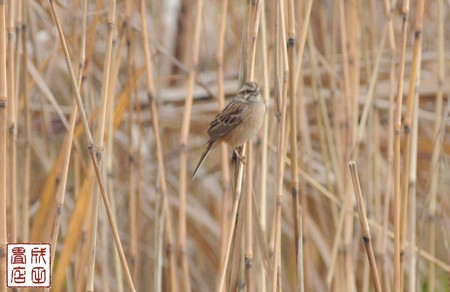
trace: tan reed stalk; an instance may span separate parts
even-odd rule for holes
[[[370,266],[372,282],[373,282],[374,290],[378,292],[382,291],[379,279],[377,267],[373,250],[371,236],[366,214],[360,183],[357,169],[355,161],[350,161],[349,166],[353,183],[360,221],[363,242],[364,242]]]
[[[414,27],[414,37],[413,54],[409,79],[409,85],[407,101],[407,106],[403,126],[404,134],[403,143],[403,161],[401,195],[402,195],[401,199],[400,238],[400,256],[401,266],[403,266],[405,249],[405,245],[407,222],[408,217],[407,217],[409,202],[408,204],[410,177],[411,176],[410,169],[411,156],[417,156],[417,153],[411,153],[411,126],[414,113],[414,100],[416,96],[416,87],[418,87],[420,83],[421,58],[422,42],[423,15],[424,13],[424,0],[417,1],[415,29]],[[402,289],[404,282],[402,277]]]
[[[22,208],[21,216],[23,220],[20,227],[22,231],[21,240],[23,242],[28,242],[30,225],[29,222],[29,204],[30,198],[31,176],[31,163],[32,159],[31,152],[31,115],[29,103],[29,90],[28,85],[29,81],[28,74],[28,68],[27,63],[28,59],[27,36],[27,15],[28,3],[26,0],[22,6],[21,34],[21,47],[22,51],[21,72],[21,78],[22,82],[20,82],[21,86],[24,106],[24,113],[25,119],[24,128],[26,143],[25,141],[24,180],[24,184],[22,202]]]
[[[106,27],[107,27],[105,56],[104,60],[101,93],[100,115],[99,113],[96,135],[97,148],[95,149],[95,153],[100,172],[100,176],[104,176],[107,186],[109,180],[105,174],[106,169],[104,163],[102,163],[104,148],[104,140],[106,124],[107,101],[111,98],[109,94],[109,86],[111,75],[111,64],[114,28],[115,24],[116,4],[115,0],[109,2],[108,9],[108,17]],[[94,291],[94,284],[95,272],[97,232],[99,205],[99,188],[95,187],[92,207],[91,230],[90,257],[88,263],[88,272],[86,286],[86,291]]]
[[[165,214],[160,216],[160,227],[164,224],[165,228],[166,244],[166,251],[168,260],[169,282],[170,291],[178,291],[178,286],[176,278],[176,271],[175,258],[172,252],[174,244],[170,211],[168,202],[168,198],[165,167],[161,142],[161,138],[155,89],[152,68],[152,57],[150,53],[149,42],[149,35],[147,29],[145,0],[141,0],[140,5],[140,12],[144,54],[145,56],[145,63],[147,87],[147,97],[149,100],[152,119],[152,124],[155,140],[159,173],[159,178],[161,186],[161,195],[159,201],[160,210],[158,214]],[[161,279],[162,275],[160,269],[162,268],[161,263],[156,260],[155,291],[161,291],[162,287]],[[188,273],[183,276],[184,288],[190,290],[189,274],[187,268],[187,260],[185,257],[185,272]],[[157,233],[155,239],[162,240],[163,229],[154,228]],[[201,13],[201,6],[199,10]],[[162,217],[164,215],[164,221]]]
[[[221,268],[224,266],[226,247],[226,240],[228,236],[229,223],[228,219],[229,205],[229,199],[231,194],[230,181],[230,172],[228,160],[228,147],[225,143],[221,143],[221,160],[222,186],[223,190],[222,195],[221,210],[220,223],[221,227],[220,250],[219,273]],[[222,0],[221,15],[218,40],[218,49],[216,57],[217,65],[217,90],[219,109],[220,110],[225,106],[224,87],[224,66],[223,68],[224,60],[224,46],[226,22],[228,11],[228,0]],[[216,287],[219,285],[217,277],[216,282]]]
[[[7,177],[6,173],[7,155],[6,151],[7,145],[7,105],[8,99],[7,92],[6,45],[6,5],[5,0],[0,0],[0,262],[4,263],[6,259],[7,229],[7,208],[6,204],[7,200],[7,190],[6,192]],[[2,264],[0,267],[0,279],[6,279],[6,265]],[[2,281],[0,285],[0,291],[6,291],[6,281]]]
[[[113,58],[111,61],[111,74],[110,81],[108,85],[108,101],[106,106],[107,108],[106,125],[107,129],[106,133],[107,139],[107,146],[106,153],[112,154],[107,156],[105,168],[106,175],[109,179],[107,181],[108,192],[110,196],[111,206],[114,217],[117,218],[117,208],[115,190],[113,179],[115,174],[114,170],[113,161],[115,128],[114,125],[114,112],[115,98],[114,90],[118,81],[119,70],[122,62],[122,58]],[[113,289],[119,292],[124,291],[123,279],[123,275],[120,263],[120,258],[116,250],[113,251],[114,268],[116,283]],[[113,56],[122,56],[126,41],[126,32],[122,32],[119,42],[113,40]],[[106,225],[103,225],[103,233],[104,237],[103,242],[104,247],[102,251],[104,253],[108,252],[108,243],[109,241],[107,235]],[[102,275],[106,276],[108,273],[108,257],[106,253],[102,258],[103,260],[104,267]],[[133,86],[132,78],[129,78],[129,87]],[[129,89],[130,93],[133,92],[132,88]],[[102,218],[104,221],[104,213],[102,213]],[[132,104],[131,99],[127,103]]]
[[[132,276],[137,286],[138,278],[138,250],[139,246],[138,231],[139,222],[137,208],[138,210],[137,185],[137,163],[135,155],[135,150],[132,143],[133,139],[134,118],[134,107],[136,99],[134,90],[131,90],[129,97],[130,101],[128,107],[128,139],[129,143],[127,151],[128,151],[128,165],[129,179],[128,183],[129,195],[128,209],[130,246],[129,259],[131,267]],[[127,37],[127,72],[129,83],[130,85],[134,71],[134,57],[136,52],[135,47],[135,42],[131,36],[131,32],[128,28],[128,23],[124,21],[123,26],[126,31]],[[127,1],[128,4],[131,1]]]
[[[409,194],[409,217],[408,219],[410,223],[409,226],[409,243],[416,243],[416,192],[417,184],[416,186],[417,178],[417,160],[418,134],[419,112],[419,98],[420,97],[416,96],[414,104],[414,113],[412,125],[411,146],[411,153],[415,155],[411,156],[409,183],[410,181]],[[411,291],[416,290],[416,274],[417,255],[415,249],[415,244],[410,244],[408,250],[410,259],[408,273],[409,275],[408,280],[408,290]]]
[[[262,49],[263,83],[263,99],[266,106],[266,117],[263,122],[261,149],[261,167],[260,190],[260,219],[261,229],[264,237],[263,240],[266,240],[266,231],[267,193],[267,180],[268,168],[267,170],[268,149],[269,111],[269,99],[270,89],[268,69],[267,39],[266,13],[265,12],[265,1],[261,1],[261,34],[260,45]],[[267,280],[264,265],[260,265],[259,278],[259,291],[263,292],[267,292]]]
[[[428,192],[429,202],[427,210],[428,214],[428,224],[429,252],[434,258],[436,250],[436,225],[435,223],[438,191],[438,182],[440,174],[439,167],[439,158],[442,147],[442,140],[443,134],[442,129],[443,122],[442,118],[443,110],[443,97],[444,95],[443,88],[445,77],[445,43],[444,20],[444,13],[443,0],[438,0],[438,36],[437,40],[438,54],[438,88],[436,96],[435,115],[435,121],[433,133],[433,147],[432,156],[430,164],[430,184]],[[428,262],[428,274],[427,276],[428,290],[431,291],[435,290],[435,264],[432,262]]]
[[[244,256],[245,266],[245,276],[247,291],[254,291],[253,262],[253,212],[252,205],[253,189],[253,140],[251,139],[246,142],[247,146],[246,182],[246,188],[245,193],[246,197],[245,224],[245,252]],[[251,1],[251,18],[248,22],[250,25],[250,36],[249,41],[250,43],[248,59],[250,62],[248,66],[249,76],[248,74],[249,80],[254,80],[254,74],[256,51],[257,38],[259,30],[259,21],[260,17],[261,1]]]
[[[341,35],[345,36],[342,31],[346,29],[347,46],[341,43],[343,56],[348,55],[342,61],[348,72],[348,95],[345,95],[347,107],[347,121],[348,125],[345,145],[351,145],[350,149],[355,146],[359,112],[359,102],[358,102],[360,83],[360,27],[361,25],[359,20],[360,6],[358,1],[346,2],[346,14],[342,13],[341,17],[345,15],[346,19],[340,23],[346,25],[341,28]],[[354,230],[354,223],[352,215],[347,212],[344,229],[343,237],[343,253],[345,265],[346,291],[355,291],[356,282],[354,256],[350,249],[353,244]],[[351,194],[350,180],[346,168],[343,169],[345,189],[345,195],[351,195],[352,205],[354,198]],[[350,150],[346,150],[343,157],[346,163],[350,158]],[[344,63],[348,62],[348,66]]]
[[[21,55],[21,42],[22,38],[21,33],[22,32],[21,27],[23,20],[22,14],[23,14],[22,4],[22,0],[17,0],[16,3],[14,25],[15,34],[14,55],[14,80],[15,80],[14,84],[15,88],[14,89],[16,102],[18,102],[19,95],[20,89],[19,81],[20,76],[21,60],[20,53]],[[16,120],[18,120],[18,114],[16,114]],[[19,239],[20,234],[16,235]],[[18,209],[18,213],[20,217],[20,212]]]
[[[401,144],[400,137],[401,133],[403,89],[405,62],[406,47],[408,26],[409,10],[409,0],[404,0],[402,8],[402,30],[400,55],[399,70],[397,80],[397,93],[394,117],[394,207],[393,211],[394,217],[394,257],[393,261],[394,267],[394,291],[401,291],[402,287],[402,281],[401,250],[401,200]]]
[[[130,290],[135,291],[133,284],[128,268],[118,232],[111,209],[109,200],[99,168],[95,152],[95,148],[84,109],[82,105],[81,96],[76,81],[74,72],[70,61],[70,57],[64,36],[59,18],[56,12],[53,0],[49,0],[53,19],[57,28],[63,50],[64,51],[66,64],[70,75],[71,83],[73,90],[74,90],[78,108],[80,112],[80,116],[88,144],[88,148],[96,176],[98,184],[99,185],[106,211],[107,211],[108,219],[116,246],[118,250],[121,259],[121,263],[127,275],[127,280]]]
[[[281,217],[282,207],[283,187],[284,169],[285,171],[286,139],[287,94],[289,67],[287,59],[287,53],[285,45],[286,41],[284,9],[283,1],[278,1],[277,18],[279,22],[278,28],[280,31],[276,40],[277,49],[279,50],[278,57],[279,57],[278,64],[279,68],[283,71],[282,75],[283,79],[278,85],[281,89],[281,95],[280,99],[281,103],[281,116],[278,122],[277,151],[277,163],[275,197],[276,197],[275,214],[273,224],[275,229],[274,232],[274,241],[275,245],[273,259],[272,291],[277,291],[282,282],[278,281],[281,279],[281,268],[280,264],[281,258]]]
[[[244,256],[245,266],[245,275],[246,291],[255,291],[255,282],[253,274],[253,233],[253,204],[252,200],[253,194],[253,177],[252,173],[253,167],[253,148],[252,139],[250,139],[247,146],[248,148],[246,158],[246,178],[245,185],[246,183],[245,196],[246,203],[245,206],[246,207],[245,214],[245,252]]]
[[[393,19],[390,2],[386,0],[384,2],[384,14],[386,15],[388,28],[388,42],[390,59],[391,61],[389,73],[389,94],[388,123],[388,131],[387,154],[386,152],[387,162],[386,185],[384,199],[383,220],[382,222],[383,230],[381,238],[381,245],[382,269],[383,289],[386,291],[390,291],[391,287],[390,278],[390,273],[388,269],[387,244],[387,230],[388,230],[391,195],[393,191],[393,179],[392,179],[394,159],[394,120],[395,98],[395,79],[396,75],[395,71],[396,67],[396,45],[394,36]]]
[[[9,160],[8,158],[9,166],[9,203],[10,209],[9,213],[10,217],[9,224],[9,242],[17,242],[17,204],[16,191],[17,187],[16,178],[17,174],[16,165],[16,146],[17,140],[16,117],[16,108],[15,87],[16,87],[14,78],[15,76],[14,70],[15,66],[14,62],[15,60],[14,48],[15,38],[15,33],[14,20],[16,1],[10,1],[8,6],[7,19],[7,68],[7,96],[9,97],[7,106],[8,126],[8,152]]]
[[[200,47],[201,23],[203,12],[203,0],[198,0],[195,18],[193,42],[192,54],[190,62],[190,70],[187,83],[187,91],[183,115],[182,126],[180,137],[179,180],[179,198],[180,202],[179,213],[179,228],[178,249],[183,273],[182,274],[182,291],[190,291],[191,287],[189,271],[186,252],[186,200],[187,178],[187,146],[189,135],[193,98],[193,90],[196,74],[196,67],[198,63],[199,53]]]
[[[304,282],[303,279],[303,262],[298,262],[297,259],[303,257],[302,254],[303,251],[299,249],[299,241],[303,237],[299,233],[299,226],[302,218],[298,216],[300,212],[299,207],[299,201],[298,197],[299,191],[298,173],[297,171],[298,167],[297,148],[297,98],[295,88],[295,46],[296,42],[295,19],[295,9],[293,0],[289,0],[288,3],[288,37],[287,44],[289,68],[289,93],[290,137],[290,153],[292,162],[291,165],[291,189],[294,225],[294,237],[295,247],[294,245],[296,265],[295,281],[298,291],[303,291]]]

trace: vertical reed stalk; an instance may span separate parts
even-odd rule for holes
[[[254,285],[253,268],[253,223],[253,205],[252,201],[253,193],[253,140],[251,139],[246,142],[248,150],[247,151],[246,178],[246,185],[245,196],[246,194],[245,226],[245,275],[247,291],[255,291]],[[249,54],[247,57],[250,62],[247,68],[249,75],[249,80],[254,80],[254,73],[256,53],[257,36],[259,29],[259,24],[261,1],[252,1],[252,6],[249,7],[251,11],[251,19],[247,20],[250,25],[250,37],[249,39],[250,43]]]
[[[410,164],[412,157],[417,155],[417,153],[411,153],[411,126],[414,113],[414,106],[416,94],[416,89],[420,83],[421,58],[422,42],[422,35],[424,6],[424,0],[417,1],[416,19],[414,33],[413,57],[411,65],[411,69],[409,81],[409,87],[407,101],[407,106],[405,115],[403,128],[404,132],[404,138],[403,153],[404,157],[403,162],[402,193],[400,226],[401,230],[400,241],[400,246],[401,264],[403,267],[405,248],[406,230],[407,220],[409,189],[411,173]]]
[[[7,208],[6,204],[7,200],[7,190],[6,192],[7,177],[6,173],[7,155],[6,151],[7,145],[7,110],[6,112],[8,99],[7,92],[6,45],[6,5],[5,0],[0,0],[0,262],[5,263],[6,259],[7,229]],[[6,265],[1,263],[0,268],[0,279],[6,279]],[[2,281],[0,285],[0,291],[6,291],[6,281]]]
[[[401,140],[400,142],[402,115],[403,86],[404,80],[405,60],[409,12],[409,0],[404,0],[402,8],[402,28],[399,70],[397,80],[397,93],[394,117],[394,207],[393,211],[394,217],[394,257],[393,261],[394,269],[394,291],[401,291],[402,287],[402,281],[401,250],[401,187]]]
[[[283,1],[278,1],[277,18],[279,22],[278,28],[280,31],[276,40],[276,44],[280,59],[278,65],[281,71],[283,69],[282,82],[277,85],[281,88],[280,104],[281,106],[281,117],[278,122],[277,151],[276,186],[275,195],[276,199],[274,223],[273,224],[275,229],[274,236],[274,242],[275,244],[273,260],[272,291],[277,291],[277,290],[281,284],[279,280],[281,276],[280,255],[281,251],[281,219],[283,190],[283,181],[285,168],[286,142],[286,138],[287,96],[289,69],[287,53],[285,45],[286,43],[286,35],[284,9]]]
[[[263,122],[262,131],[263,135],[261,145],[261,169],[260,192],[260,222],[263,235],[266,235],[266,224],[267,188],[267,177],[268,171],[267,167],[268,153],[268,149],[269,111],[269,100],[270,88],[268,76],[267,45],[267,28],[266,24],[265,1],[261,1],[261,37],[260,42],[262,50],[263,72],[263,99],[266,106],[266,117]],[[261,292],[266,292],[267,286],[267,280],[264,265],[261,265],[259,276],[260,274]],[[266,240],[265,236],[263,240]]]
[[[129,97],[130,101],[128,107],[128,138],[129,142],[128,149],[128,159],[129,181],[128,185],[129,191],[129,202],[128,204],[130,248],[130,260],[132,275],[135,282],[138,280],[138,249],[139,245],[138,238],[138,229],[139,223],[137,216],[138,203],[137,196],[138,193],[137,188],[137,160],[136,158],[133,140],[133,129],[135,125],[135,114],[134,116],[135,97],[134,90],[131,90]],[[132,84],[132,77],[134,73],[134,57],[136,53],[135,46],[135,41],[131,39],[131,32],[128,28],[127,22],[124,22],[124,29],[126,29],[127,39],[127,72],[129,84]]]
[[[8,121],[8,134],[9,178],[9,202],[10,208],[9,215],[10,213],[9,240],[11,242],[17,242],[17,204],[16,191],[17,187],[16,182],[16,144],[17,140],[16,117],[16,102],[14,73],[15,65],[14,63],[15,59],[14,51],[15,35],[14,18],[15,20],[15,7],[18,1],[10,1],[8,6],[7,31],[7,59],[8,57],[7,66],[7,96],[9,96],[7,109]]]
[[[203,11],[203,0],[198,0],[195,18],[194,32],[192,53],[190,66],[190,70],[187,83],[187,91],[183,115],[182,126],[180,137],[179,179],[179,198],[180,202],[179,213],[179,235],[178,250],[181,262],[182,270],[182,291],[191,291],[190,277],[186,251],[186,203],[187,181],[187,148],[192,110],[193,96],[193,92],[196,76],[196,68],[198,64],[200,45],[201,28]]]
[[[222,186],[223,190],[222,194],[221,213],[220,221],[221,227],[220,252],[219,271],[224,266],[226,247],[226,240],[228,236],[229,223],[228,218],[229,207],[230,187],[230,172],[228,160],[228,147],[225,143],[221,143],[221,160]],[[228,5],[228,0],[222,0],[221,15],[218,40],[218,49],[216,57],[217,65],[217,91],[219,107],[219,110],[223,109],[225,104],[224,87],[224,48],[225,34]],[[219,285],[217,277],[216,282],[216,287]]]
[[[294,245],[296,266],[295,281],[298,291],[303,291],[303,263],[296,262],[298,258],[301,257],[302,250],[299,250],[299,241],[302,237],[299,233],[299,226],[301,223],[301,215],[299,218],[299,203],[298,196],[299,192],[298,173],[297,142],[297,100],[295,88],[295,66],[296,62],[295,55],[296,33],[295,28],[295,9],[293,0],[289,0],[288,3],[288,36],[287,45],[289,68],[289,95],[290,139],[291,177],[291,189],[294,225]]]
[[[22,231],[21,240],[23,242],[27,242],[29,237],[29,216],[30,218],[29,211],[30,192],[31,182],[31,163],[32,159],[31,146],[31,118],[29,94],[29,89],[28,85],[29,81],[28,74],[28,66],[27,64],[28,60],[27,37],[27,17],[28,1],[24,1],[22,8],[21,39],[22,37],[21,45],[22,49],[21,74],[22,74],[20,80],[22,80],[21,85],[24,107],[24,111],[25,121],[24,125],[25,139],[25,151],[24,174],[24,184],[22,202],[22,211],[21,215],[23,224],[20,227]]]
[[[158,210],[160,223],[157,224],[155,240],[162,239],[163,230],[162,226],[165,226],[167,259],[168,257],[169,283],[170,291],[178,291],[178,286],[176,278],[176,271],[175,258],[172,252],[174,243],[171,219],[171,216],[169,211],[168,196],[165,165],[164,163],[159,121],[154,82],[153,78],[152,59],[149,46],[149,35],[147,29],[145,0],[140,0],[140,7],[141,26],[143,39],[143,45],[145,60],[147,96],[150,106],[150,110],[152,117],[152,126],[155,139],[157,160],[158,161],[159,177],[161,188],[161,193],[159,201],[160,210]],[[161,278],[161,258],[157,258],[155,262],[156,266],[155,281],[155,291],[162,291]],[[183,279],[186,291],[190,290],[189,274],[184,274]],[[187,260],[186,258],[185,267],[187,273]],[[162,244],[156,244],[161,248]],[[199,11],[201,12],[201,6]]]
[[[409,275],[408,290],[412,291],[416,290],[417,273],[416,272],[417,256],[415,248],[416,236],[416,197],[417,187],[416,183],[417,179],[417,159],[418,137],[419,109],[419,99],[417,95],[414,104],[414,112],[412,124],[411,147],[411,153],[415,155],[411,156],[410,170],[409,183],[410,184],[409,191],[409,218],[408,218],[410,222],[409,227],[409,246],[408,250],[410,259],[408,266],[409,266]]]
[[[246,172],[246,181],[245,198],[246,202],[245,207],[246,207],[245,214],[245,273],[246,291],[250,292],[255,291],[255,282],[253,274],[253,234],[254,234],[252,226],[253,220],[253,204],[252,200],[253,194],[253,178],[252,174],[253,166],[253,149],[252,138],[247,142],[248,151],[247,149]]]

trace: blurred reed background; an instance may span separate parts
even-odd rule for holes
[[[450,78],[445,74],[450,63],[450,1],[340,0],[269,1],[187,0],[153,1],[101,0],[0,0],[0,250],[1,263],[6,259],[3,250],[7,242],[52,242],[54,251],[52,291],[407,291],[450,291],[450,164],[449,110]],[[230,170],[231,147],[223,145],[214,150],[193,182],[191,175],[208,138],[206,132],[210,120],[238,90],[238,83],[245,79],[258,81],[268,109],[262,131],[245,148],[248,163]],[[5,265],[0,263],[1,291],[5,291]]]

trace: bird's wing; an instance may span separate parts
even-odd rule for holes
[[[215,118],[210,124],[207,132],[211,139],[217,139],[225,136],[228,134],[240,124],[242,123],[243,119],[242,112],[243,110],[242,105],[242,101],[235,99],[228,104]]]

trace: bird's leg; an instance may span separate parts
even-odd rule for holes
[[[240,154],[238,150],[235,148],[233,148],[234,152],[239,160],[245,165],[246,163],[246,157]]]

